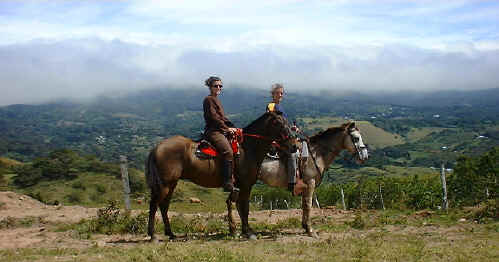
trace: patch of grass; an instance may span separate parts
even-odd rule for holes
[[[11,217],[7,217],[0,220],[0,229],[5,229],[22,228],[31,227],[36,225],[40,225],[47,224],[47,222],[41,217],[34,217],[30,216],[30,217],[17,218]]]
[[[106,193],[107,191],[107,187],[101,184],[96,184],[95,187],[97,192],[101,194]]]
[[[357,212],[355,215],[354,219],[355,220],[346,222],[346,224],[355,229],[366,229],[368,226],[368,222],[366,218],[361,212]]]
[[[71,186],[73,187],[71,188],[85,190],[86,188],[86,186],[81,182],[83,181],[79,180],[74,182],[73,182]]]
[[[410,142],[415,142],[421,139],[434,132],[438,133],[439,132],[440,132],[445,129],[444,128],[436,127],[421,127],[417,128],[411,128],[411,129],[407,135],[407,140]]]
[[[479,223],[488,223],[499,220],[499,210],[498,210],[496,200],[492,199],[493,200],[488,200],[488,201],[475,208],[469,209],[465,217]]]
[[[280,221],[274,224],[266,223],[256,223],[252,224],[253,229],[257,231],[264,231],[269,232],[273,234],[278,233],[286,229],[292,229],[301,228],[301,220],[297,218],[293,217],[292,217]]]
[[[191,219],[181,215],[171,217],[170,222],[173,233],[190,234],[202,234],[207,235],[219,233],[224,234],[228,234],[228,227],[227,223],[222,217],[210,216],[206,217],[194,215]]]
[[[148,213],[146,212],[142,212],[135,216],[133,216],[126,212],[122,212],[117,206],[115,202],[111,202],[107,207],[99,209],[96,218],[89,219],[85,219],[75,224],[70,224],[60,225],[55,231],[61,231],[76,230],[78,238],[89,239],[93,233],[104,234],[123,234],[127,233],[132,234],[145,234],[147,229]]]
[[[209,237],[191,238],[180,241],[165,241],[158,244],[151,244],[140,241],[125,244],[115,243],[106,247],[90,246],[86,248],[71,249],[57,248],[29,248],[6,250],[0,250],[0,261],[8,261],[109,261],[260,261],[264,262],[290,261],[413,261],[497,261],[499,257],[499,234],[497,230],[497,222],[486,224],[469,223],[464,226],[454,226],[444,231],[411,225],[411,221],[425,221],[438,218],[443,214],[436,212],[424,218],[414,212],[402,212],[398,213],[394,210],[366,212],[359,211],[357,215],[361,216],[369,230],[353,230],[349,227],[342,231],[320,232],[320,239],[311,239],[299,234],[292,239],[277,232],[277,228],[288,229],[301,226],[298,219],[283,220],[279,226],[275,225],[274,238],[264,237],[256,241]],[[177,231],[192,232],[200,230],[210,231],[207,220],[214,220],[216,232],[225,231],[225,222],[221,217],[209,216],[175,216]],[[383,217],[389,221],[396,221],[401,217],[407,217],[409,225],[402,227],[392,227],[388,230],[377,221]],[[344,222],[322,217],[314,217],[313,222],[318,228],[322,226],[331,226],[345,227]],[[114,221],[114,209],[108,209],[107,220]],[[459,209],[456,214],[464,214]],[[142,239],[141,235],[136,239]]]
[[[72,191],[65,197],[69,202],[70,203],[74,204],[82,202],[84,198],[83,193],[80,191]]]

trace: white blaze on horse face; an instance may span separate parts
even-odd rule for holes
[[[353,129],[350,133],[350,135],[354,138],[354,144],[358,152],[358,154],[359,160],[363,161],[367,159],[368,157],[368,153],[367,148],[363,142],[362,137],[358,129]]]

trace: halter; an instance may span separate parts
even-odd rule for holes
[[[356,151],[356,155],[357,155],[359,159],[363,159],[363,150],[368,148],[367,147],[361,140],[361,138],[354,136],[354,133],[358,132],[360,137],[360,133],[358,128],[355,127],[350,129],[349,135],[354,146]]]
[[[359,145],[359,138],[358,138],[354,136],[354,132],[359,132],[358,128],[355,127],[350,129],[348,133],[356,151],[355,154],[360,158],[358,159],[362,158],[362,150],[368,147],[364,145],[365,144]],[[326,168],[321,172],[316,160],[316,159],[313,153],[311,152],[310,156],[312,157],[313,162],[318,174],[320,175],[321,179],[319,183],[319,186],[322,181],[325,173],[329,168],[324,167]],[[319,144],[317,146],[325,150],[327,154],[328,154],[334,151],[328,148],[330,147],[324,147]],[[300,132],[305,138],[307,143],[310,144],[310,137],[304,134],[304,133],[300,131]],[[352,153],[352,160],[354,156]]]

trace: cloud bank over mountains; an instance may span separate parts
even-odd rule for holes
[[[64,1],[7,1],[0,3],[0,34],[4,36],[0,42],[0,105],[41,102],[60,97],[89,97],[102,93],[109,93],[155,87],[202,87],[203,79],[212,74],[222,76],[226,87],[237,86],[267,88],[274,82],[282,82],[291,90],[320,89],[362,91],[394,90],[481,89],[499,87],[499,76],[496,72],[499,67],[499,4],[489,1],[385,1],[383,5],[372,1],[295,1],[273,0],[247,4],[234,4],[230,1],[184,1],[179,4],[151,1],[113,2],[91,1],[82,2]]]

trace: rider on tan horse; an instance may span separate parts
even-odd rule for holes
[[[284,95],[284,87],[281,83],[276,83],[271,86],[272,102],[267,105],[266,110],[268,112],[282,112],[283,116],[287,119],[288,117],[280,103]],[[283,154],[286,162],[287,162],[288,184],[288,190],[293,193],[295,188],[296,183],[297,165],[297,153],[295,152],[290,154]],[[291,128],[293,131],[297,132],[300,130],[294,124]]]
[[[205,80],[205,85],[209,87],[210,94],[206,96],[203,102],[204,117],[206,125],[205,126],[205,136],[214,146],[222,156],[222,176],[224,180],[224,191],[227,192],[239,191],[239,189],[234,186],[232,177],[233,165],[233,151],[230,143],[226,136],[235,133],[237,129],[234,126],[225,115],[223,107],[218,97],[223,87],[221,79],[215,76],[212,76]]]

